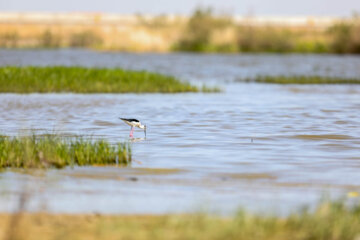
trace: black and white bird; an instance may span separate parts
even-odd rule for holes
[[[145,138],[146,136],[146,125],[141,124],[141,122],[140,121],[136,119],[126,118],[119,118],[122,120],[127,124],[131,126],[130,137],[133,137],[134,128],[137,127],[144,130]]]

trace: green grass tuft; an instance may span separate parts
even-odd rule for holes
[[[32,136],[16,137],[0,136],[0,168],[52,168],[50,167],[61,168],[70,165],[70,166],[79,165],[77,166],[92,165],[113,165],[117,163],[121,165],[127,165],[131,160],[131,149],[126,143],[118,143],[117,145],[113,145],[104,140],[89,140],[78,137],[70,139],[64,138],[54,135],[45,135],[40,137],[33,135]]]
[[[62,66],[40,67],[31,66],[29,67],[22,67],[9,66],[5,67],[0,67],[0,92],[19,93],[57,93],[62,92],[85,93],[170,93],[193,92],[199,92],[203,90],[186,82],[182,82],[174,77],[145,71],[135,71],[125,70],[118,68],[113,69],[103,68],[68,67]],[[218,88],[205,88],[206,92],[217,92]]]
[[[310,76],[309,76],[259,76],[254,79],[247,79],[246,81],[250,82],[253,81],[261,83],[287,84],[360,84],[360,79],[339,78],[333,77]]]

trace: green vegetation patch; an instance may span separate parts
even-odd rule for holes
[[[192,92],[215,92],[219,90],[215,88],[213,89],[207,87],[199,88],[170,76],[144,71],[135,71],[125,70],[118,68],[113,69],[101,68],[69,67],[62,66],[40,67],[21,67],[10,66],[6,67],[0,67],[0,92],[23,93],[42,93],[57,92],[92,93],[169,93]]]
[[[360,235],[360,209],[359,205],[347,208],[343,203],[323,203],[313,212],[305,210],[295,214],[285,217],[267,216],[262,214],[254,215],[241,210],[235,217],[227,218],[201,214],[181,215],[149,216],[143,216],[137,215],[133,216],[89,215],[79,215],[36,213],[31,214],[27,213],[14,215],[4,214],[0,215],[0,225],[6,227],[0,228],[0,235],[7,239],[34,239],[38,240],[47,239],[135,239],[143,240],[150,239],[190,240],[194,239],[203,240],[222,239],[233,240],[287,240],[291,239],[300,240],[351,240],[358,239]]]
[[[252,80],[248,79],[245,81],[253,81],[261,83],[287,84],[360,84],[360,79],[339,78],[333,77],[310,76],[309,76],[259,76]]]
[[[104,140],[91,140],[78,137],[74,138],[64,138],[55,135],[33,136],[16,137],[0,136],[0,168],[52,168],[50,167],[61,168],[70,165],[70,166],[79,165],[77,166],[92,165],[113,165],[115,164],[126,165],[131,162],[131,148],[125,143],[119,143],[114,145]]]

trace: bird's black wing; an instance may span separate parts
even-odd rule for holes
[[[136,119],[124,118],[119,118],[122,120],[129,122],[138,122],[140,121]]]

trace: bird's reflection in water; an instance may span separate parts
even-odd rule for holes
[[[130,142],[134,143],[135,142],[140,142],[146,140],[146,138],[130,138]]]

